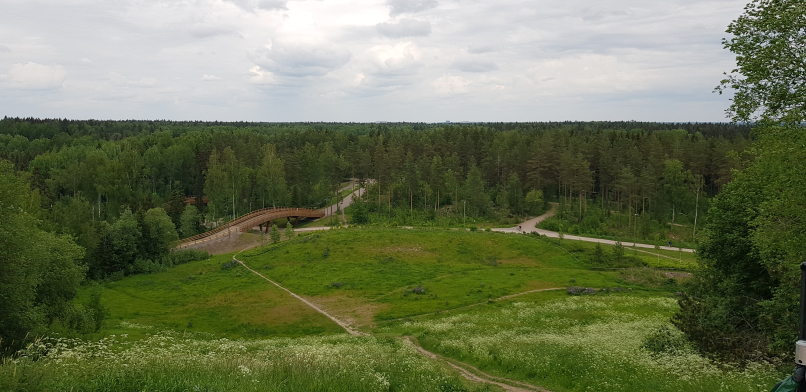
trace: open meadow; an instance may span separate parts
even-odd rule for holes
[[[552,391],[764,391],[782,375],[771,365],[753,364],[739,368],[714,364],[690,347],[668,320],[678,306],[674,294],[689,274],[641,266],[687,269],[694,267],[690,254],[683,261],[672,259],[675,252],[662,252],[660,256],[623,249],[628,268],[606,268],[596,263],[596,244],[526,235],[452,230],[352,228],[310,233],[279,243],[242,252],[235,256],[251,268],[318,306],[364,336],[348,336],[338,324],[232,260],[232,253],[181,265],[157,273],[138,275],[103,283],[102,300],[108,312],[104,328],[88,341],[53,334],[30,345],[24,355],[0,368],[0,386],[10,390],[205,390],[454,391],[500,390],[501,386],[477,381],[522,382]],[[489,373],[475,382],[466,379],[450,363],[474,373]],[[440,357],[429,358],[417,352],[405,336]],[[612,256],[615,247],[603,245],[599,251]],[[79,299],[84,300],[95,288],[82,289]]]

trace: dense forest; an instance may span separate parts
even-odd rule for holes
[[[742,153],[750,143],[750,127],[722,124],[597,123],[405,124],[289,124],[68,121],[6,118],[0,122],[0,156],[14,163],[16,169],[29,173],[32,186],[40,192],[42,207],[53,230],[75,235],[91,257],[96,247],[88,234],[94,221],[116,222],[127,209],[134,213],[162,206],[183,238],[204,230],[196,216],[207,222],[230,219],[265,206],[321,207],[329,202],[345,179],[356,178],[370,186],[367,209],[372,212],[417,206],[448,206],[463,202],[468,214],[477,217],[524,215],[533,211],[526,199],[535,200],[560,201],[574,219],[581,220],[590,203],[597,203],[601,209],[623,211],[629,225],[635,212],[659,221],[673,220],[681,213],[695,215],[699,196],[714,195],[731,179],[731,170],[742,166]],[[211,201],[202,211],[187,214],[185,226],[181,224],[187,196],[203,196]]]

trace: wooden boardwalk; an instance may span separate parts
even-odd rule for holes
[[[298,219],[301,218],[321,218],[326,216],[326,209],[287,208],[264,208],[244,215],[217,228],[207,232],[174,242],[174,249],[185,249],[192,248],[198,245],[226,239],[233,235],[238,235],[256,226],[258,226],[276,219],[293,217]]]

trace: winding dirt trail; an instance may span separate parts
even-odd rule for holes
[[[471,365],[454,360],[450,360],[438,354],[429,351],[420,346],[415,340],[410,337],[405,337],[403,340],[414,346],[420,353],[432,359],[440,361],[457,370],[462,376],[468,380],[476,382],[489,383],[502,387],[505,391],[518,392],[550,392],[549,390],[536,386],[530,384],[497,377],[488,374]],[[461,365],[456,364],[461,363]]]
[[[409,337],[401,338],[415,347],[419,352],[427,357],[445,364],[458,371],[462,377],[472,382],[484,383],[488,383],[496,385],[508,392],[550,392],[549,390],[525,383],[499,377],[495,377],[483,372],[469,364],[453,360],[449,360],[439,355],[426,350]],[[348,333],[354,336],[368,336],[363,332],[354,330],[348,325],[311,302],[293,292],[249,267],[243,262],[237,259],[237,255],[246,250],[245,249],[233,256],[233,260],[241,265],[248,270],[291,295],[313,309],[327,317],[341,327]],[[541,290],[532,290],[527,292],[501,297],[500,299],[510,298],[516,296],[539,291],[546,291],[546,289]]]

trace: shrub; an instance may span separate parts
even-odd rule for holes
[[[226,262],[221,265],[221,269],[224,270],[228,270],[236,267],[240,264],[237,261],[233,260]]]
[[[205,260],[209,259],[210,255],[207,251],[203,250],[195,250],[189,249],[187,250],[180,250],[172,252],[167,255],[163,258],[163,264],[167,264],[167,266],[174,266],[191,262],[196,261]]]
[[[680,331],[668,325],[662,325],[647,336],[645,338],[640,347],[645,349],[656,355],[665,354],[681,354],[688,350],[689,346],[684,334]]]

